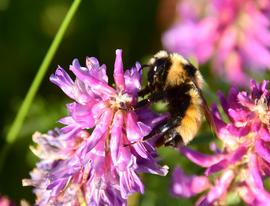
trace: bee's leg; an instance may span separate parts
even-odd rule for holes
[[[135,108],[137,109],[145,106],[149,104],[150,103],[150,99],[144,99],[140,101],[136,104]]]
[[[146,99],[144,99],[140,101],[136,104],[135,108],[139,108],[145,106],[151,102],[156,102],[161,100],[165,98],[166,98],[166,92],[162,91],[164,92],[159,92],[153,93]]]
[[[183,118],[180,115],[173,118],[168,121],[162,123],[156,127],[147,135],[142,139],[145,140],[146,140],[155,136],[158,135],[162,136],[161,139],[165,139],[164,140],[162,144],[165,144],[166,142],[166,140],[164,136],[167,133],[171,130],[178,125],[179,125],[180,121]],[[170,142],[170,138],[166,138],[168,139],[167,142]]]
[[[143,97],[146,95],[150,93],[150,89],[147,85],[145,88],[138,92],[138,96]]]
[[[174,129],[170,129],[172,130],[169,130],[167,134],[164,135],[163,140],[163,144],[166,146],[176,147],[180,144],[179,143],[182,139],[181,135]]]

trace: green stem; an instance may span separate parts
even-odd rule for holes
[[[15,141],[22,126],[25,118],[28,112],[32,102],[42,81],[51,62],[60,44],[69,25],[73,17],[76,12],[81,0],[74,0],[61,25],[50,47],[43,60],[33,81],[21,106],[11,127],[8,132],[7,137],[7,144],[11,144]]]

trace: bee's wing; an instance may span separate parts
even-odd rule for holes
[[[214,132],[217,136],[217,134],[213,118],[210,111],[207,103],[203,95],[201,90],[198,85],[195,79],[192,78],[192,81],[196,88],[203,102],[203,108],[205,116],[206,119],[210,127]]]

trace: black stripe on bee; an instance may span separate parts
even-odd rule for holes
[[[192,87],[191,85],[187,83],[183,83],[183,84],[176,86],[167,88],[167,98],[169,102],[169,109],[170,113],[174,116],[178,116],[179,115],[183,117],[190,104],[191,100],[191,96],[189,94],[190,89],[192,89]]]
[[[192,64],[188,63],[189,64],[184,64],[183,67],[184,71],[185,70],[189,77],[194,77],[197,70]]]

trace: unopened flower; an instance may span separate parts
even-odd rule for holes
[[[108,79],[105,65],[100,65],[97,59],[93,57],[86,59],[86,67],[82,67],[76,58],[69,69],[77,76],[74,82],[60,66],[50,78],[52,82],[59,86],[67,95],[75,101],[67,106],[70,115],[60,120],[66,126],[57,131],[42,135],[38,133],[34,136],[34,141],[38,143],[37,147],[32,149],[41,159],[36,168],[32,171],[30,180],[24,180],[24,185],[33,185],[37,198],[36,203],[40,205],[126,205],[128,196],[135,192],[144,193],[144,187],[137,173],[145,172],[162,175],[167,175],[167,166],[161,167],[156,160],[157,155],[154,148],[150,143],[141,141],[143,137],[148,134],[155,125],[164,117],[155,115],[147,108],[133,109],[137,102],[137,93],[141,86],[141,67],[139,63],[124,72],[121,50],[117,50],[114,71],[115,88],[108,85]]]
[[[270,176],[270,117],[270,92],[268,89],[268,81],[264,81],[258,85],[255,81],[251,81],[251,90],[249,93],[245,91],[239,92],[236,88],[232,88],[226,99],[221,93],[219,96],[222,107],[229,121],[225,122],[222,118],[217,106],[213,105],[212,109],[215,127],[218,135],[223,144],[222,150],[217,148],[213,155],[204,154],[186,147],[181,147],[180,152],[193,162],[198,165],[206,168],[204,176],[198,177],[189,177],[182,173],[176,178],[173,181],[174,194],[186,197],[202,192],[202,190],[197,191],[191,190],[192,183],[182,184],[189,178],[191,182],[203,179],[204,183],[203,190],[209,191],[198,200],[197,205],[210,205],[217,204],[226,205],[226,199],[229,193],[237,194],[246,204],[253,206],[265,206],[270,205],[270,194],[265,188],[263,182],[265,178]],[[214,184],[208,184],[204,177],[212,178]],[[186,189],[177,190],[176,184],[180,184]],[[192,192],[187,193],[187,190]]]
[[[270,32],[269,27],[270,23],[269,19],[270,15],[270,5],[268,0],[190,0],[184,0],[179,2],[177,22],[163,35],[163,43],[166,49],[173,52],[178,52],[187,56],[194,56],[198,59],[200,63],[205,63],[210,60],[215,73],[227,78],[230,82],[238,84],[246,85],[248,81],[247,75],[245,74],[247,69],[259,72],[270,67]]]

